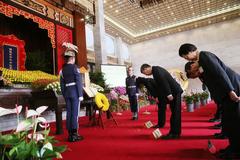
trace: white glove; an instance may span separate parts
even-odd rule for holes
[[[79,101],[83,101],[83,97],[79,97]]]

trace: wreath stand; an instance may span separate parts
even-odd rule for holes
[[[103,114],[106,113],[107,120],[108,119],[112,119],[116,125],[117,127],[118,125],[118,124],[114,117],[113,116],[110,110],[105,111],[101,111],[103,110],[97,108],[97,106],[95,106],[95,108],[91,124],[92,126],[97,125],[101,126],[104,130],[105,127],[103,121]],[[97,115],[97,111],[98,113],[98,118]]]

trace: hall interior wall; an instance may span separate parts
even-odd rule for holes
[[[135,73],[139,76],[143,76],[140,72],[140,66],[144,63],[148,63],[151,65],[159,65],[167,69],[178,68],[184,71],[184,66],[187,61],[179,57],[178,50],[181,44],[186,43],[192,43],[196,45],[199,50],[204,50],[209,51],[217,55],[222,61],[233,69],[240,74],[240,18],[232,20],[214,24],[201,28],[197,28],[193,30],[182,32],[175,34],[152,40],[147,41],[133,45],[129,46],[132,61]],[[190,80],[189,90],[201,90],[201,82],[198,80]]]

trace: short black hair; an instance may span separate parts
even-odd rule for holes
[[[195,62],[187,62],[185,65],[185,72],[187,72],[191,70],[191,65]]]
[[[188,78],[190,78],[191,73],[189,73],[191,69],[191,65],[195,62],[187,62],[185,65],[185,70],[187,79]]]
[[[186,55],[190,52],[196,51],[197,49],[198,48],[194,45],[189,43],[184,43],[186,44],[182,44],[179,49],[179,56],[182,57],[185,55]]]
[[[189,80],[190,76],[190,73],[186,72],[186,76]]]
[[[143,63],[140,69],[141,73],[143,73],[143,72],[146,68],[151,67],[150,65],[145,63],[144,65]]]

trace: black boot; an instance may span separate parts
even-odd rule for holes
[[[222,132],[218,133],[215,133],[214,136],[216,139],[226,139],[228,137]]]
[[[68,130],[68,141],[71,142],[72,142],[72,130]]]
[[[72,132],[72,138],[73,142],[83,140],[83,136],[81,136],[77,133],[77,129],[73,129]]]

